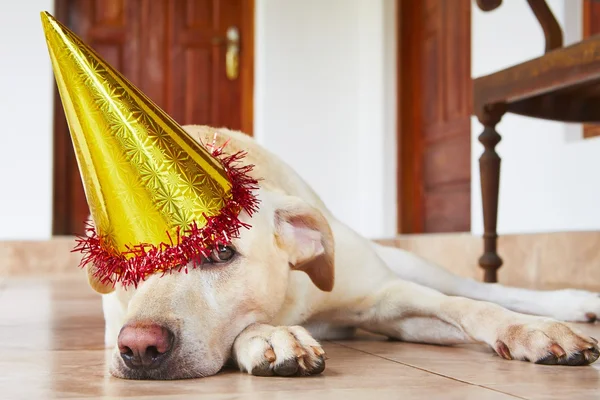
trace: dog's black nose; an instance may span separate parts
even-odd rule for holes
[[[121,331],[118,338],[118,345],[121,356],[126,366],[132,369],[154,369],[159,367],[171,351],[173,346],[174,336],[170,330],[162,326],[152,323],[138,323],[131,325],[126,325]]]

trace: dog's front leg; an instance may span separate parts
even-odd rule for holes
[[[376,294],[363,302],[361,309],[354,312],[355,318],[362,319],[360,326],[365,329],[403,340],[409,341],[440,344],[472,343],[476,342],[489,344],[503,358],[547,364],[576,365],[585,365],[595,362],[599,356],[597,341],[579,332],[567,324],[546,318],[516,313],[503,308],[495,304],[458,297],[446,296],[434,290],[406,281],[396,281],[389,284]]]
[[[284,376],[313,375],[321,373],[325,367],[325,354],[320,344],[301,326],[281,326],[277,327],[265,324],[257,324],[249,325],[236,339],[233,348],[233,356],[241,370],[253,375],[266,376]]]

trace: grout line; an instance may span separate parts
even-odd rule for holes
[[[389,361],[415,369],[448,379],[463,383],[469,385],[482,388],[519,399],[527,400],[527,398],[519,396],[496,389],[485,386],[467,381],[463,380],[424,368],[415,365],[409,364],[396,360],[389,358],[363,350],[346,345],[339,342],[332,341],[328,341],[328,342],[350,349],[354,350],[380,358]]]

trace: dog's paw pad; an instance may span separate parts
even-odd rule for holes
[[[250,373],[253,375],[258,376],[273,376],[274,374],[273,370],[269,361],[266,360],[251,369]]]
[[[276,375],[281,376],[293,376],[297,374],[300,367],[298,359],[293,358],[291,359],[287,359],[279,363],[275,363],[274,368],[273,368]]]
[[[554,354],[550,354],[540,359],[535,362],[536,364],[553,365],[558,365],[577,366],[588,365],[596,361],[599,357],[600,353],[597,347],[592,347],[579,352],[574,353],[567,357],[566,354],[562,356],[557,356]]]

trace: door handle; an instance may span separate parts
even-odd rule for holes
[[[232,26],[227,29],[226,36],[226,75],[229,80],[234,80],[238,78],[239,74],[239,32],[237,27]]]

